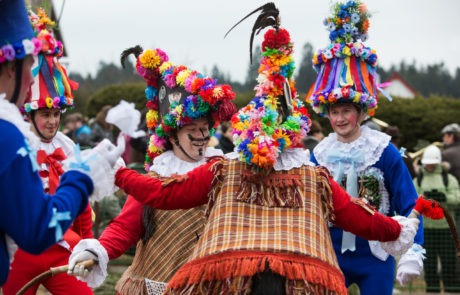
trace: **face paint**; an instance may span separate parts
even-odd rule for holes
[[[334,131],[337,135],[338,140],[344,142],[348,143],[353,141],[359,137],[361,133],[360,128],[360,124],[363,118],[362,113],[355,108],[352,104],[338,104],[330,107],[328,114],[331,125]]]
[[[208,143],[210,139],[209,128],[209,123],[207,119],[203,118],[194,121],[180,129],[177,133],[176,138],[173,143],[173,150],[177,156],[183,160],[187,161],[192,162],[200,161],[204,156]]]

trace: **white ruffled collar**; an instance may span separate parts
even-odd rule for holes
[[[35,149],[38,145],[40,141],[38,137],[30,130],[30,124],[25,122],[19,110],[16,105],[6,100],[6,93],[0,93],[0,119],[7,121],[16,126],[20,131],[28,140],[31,147]]]
[[[173,174],[184,174],[205,163],[209,157],[218,156],[223,156],[222,150],[208,147],[205,152],[205,157],[201,160],[197,162],[188,162],[180,159],[170,150],[163,153],[154,159],[153,164],[149,170],[157,173],[161,176],[167,177]]]
[[[46,142],[40,141],[37,147],[37,150],[43,150],[48,154],[49,154],[53,153],[56,149],[61,148],[67,157],[71,156],[73,153],[74,148],[75,144],[71,139],[64,134],[62,132],[58,131],[55,136],[50,143]]]
[[[292,149],[288,149],[282,152],[278,157],[273,168],[276,171],[290,170],[294,168],[298,168],[305,165],[314,165],[310,161],[310,151],[302,148],[294,148]],[[230,159],[239,159],[239,152],[230,152],[224,156]]]
[[[368,167],[374,165],[379,159],[384,150],[389,144],[391,137],[388,135],[379,131],[373,130],[366,126],[361,126],[361,137],[350,143],[338,142],[336,133],[332,133],[321,141],[314,149],[314,155],[319,165],[327,167],[329,170],[334,171],[338,162],[332,163],[328,161],[329,151],[339,151],[351,155],[361,150],[364,151],[364,160],[358,164],[355,164],[355,168],[358,173],[364,171]],[[350,163],[343,163],[346,172],[349,167]]]

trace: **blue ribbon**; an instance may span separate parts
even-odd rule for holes
[[[364,163],[364,151],[360,149],[361,150],[356,150],[350,153],[346,153],[341,151],[333,150],[329,150],[327,157],[327,161],[332,164],[337,164],[336,168],[332,171],[334,180],[340,183],[343,177],[344,173],[344,163],[349,163],[350,167],[347,171],[347,175],[346,190],[349,195],[353,197],[358,197],[358,177],[356,171],[356,165]],[[352,251],[356,251],[356,237],[354,234],[344,231],[343,231],[341,252],[343,253],[348,250]]]
[[[62,238],[63,234],[63,230],[59,222],[60,221],[71,220],[70,212],[69,211],[63,212],[57,212],[57,208],[53,208],[53,214],[49,223],[48,228],[52,228],[54,227],[56,228],[55,233],[55,237],[56,241],[60,241]]]
[[[33,149],[31,149],[27,139],[25,137],[25,145],[18,150],[17,153],[23,157],[24,157],[28,155],[32,165],[32,168],[34,172],[38,171],[39,167],[38,163],[37,162],[37,152]]]
[[[401,147],[399,151],[399,152],[401,156],[401,157],[406,158],[407,158],[406,154],[405,154],[407,150],[406,149],[405,147]]]
[[[74,154],[76,161],[77,162],[70,162],[69,166],[71,170],[72,169],[78,169],[89,172],[90,171],[90,167],[87,163],[94,159],[95,158],[95,154],[84,161],[82,160],[80,146],[79,144],[76,144],[74,148]]]

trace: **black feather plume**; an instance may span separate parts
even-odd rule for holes
[[[123,68],[125,68],[125,61],[128,57],[130,54],[134,54],[136,58],[143,52],[143,48],[141,46],[137,45],[137,46],[132,47],[125,50],[121,53],[120,61]]]
[[[239,24],[250,16],[259,11],[261,12],[256,21],[254,25],[251,33],[250,42],[250,61],[252,65],[252,51],[254,35],[260,34],[260,31],[267,27],[272,26],[277,29],[280,26],[279,11],[274,3],[270,2],[253,11],[247,15],[242,19],[236,23],[233,27],[228,30],[224,37],[224,38]]]

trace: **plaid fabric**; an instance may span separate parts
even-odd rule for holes
[[[302,196],[300,208],[269,207],[256,205],[251,203],[238,201],[236,196],[246,186],[250,185],[247,181],[243,183],[242,178],[248,171],[247,166],[238,161],[228,161],[220,171],[221,180],[222,184],[210,212],[203,236],[200,240],[193,254],[192,259],[200,258],[212,254],[235,250],[249,250],[275,252],[297,253],[310,256],[337,266],[337,262],[334,257],[326,220],[329,214],[330,200],[329,205],[322,201],[330,199],[327,179],[328,171],[321,167],[304,167],[287,171],[275,172],[269,176],[274,178],[278,175],[287,174],[293,178],[298,177],[303,187],[300,188]],[[275,189],[260,184],[258,188],[251,185],[254,189],[261,191]]]
[[[125,272],[116,285],[116,290],[121,294],[147,294],[147,290],[145,284],[145,278],[159,282],[168,282],[176,271],[185,263],[190,256],[198,240],[202,233],[205,221],[204,210],[204,206],[186,210],[175,210],[171,211],[155,210],[153,216],[156,229],[154,233],[146,243],[139,241],[137,245],[134,259],[131,265]]]
[[[170,282],[166,294],[204,294],[220,294],[223,289],[233,290],[244,281],[244,285],[251,286],[251,276],[267,267],[286,278],[286,288],[290,289],[297,285],[301,291],[295,294],[307,294],[306,290],[317,290],[319,294],[346,294],[344,280],[334,253],[329,233],[327,221],[332,219],[331,192],[328,180],[329,174],[325,168],[305,166],[288,171],[272,172],[268,176],[250,172],[250,167],[236,160],[220,162],[221,169],[217,169],[216,180],[211,193],[208,207],[209,217],[203,233],[189,261],[176,274]],[[279,191],[292,195],[279,197]],[[239,291],[231,294],[245,294],[247,290],[245,286],[246,291]]]

